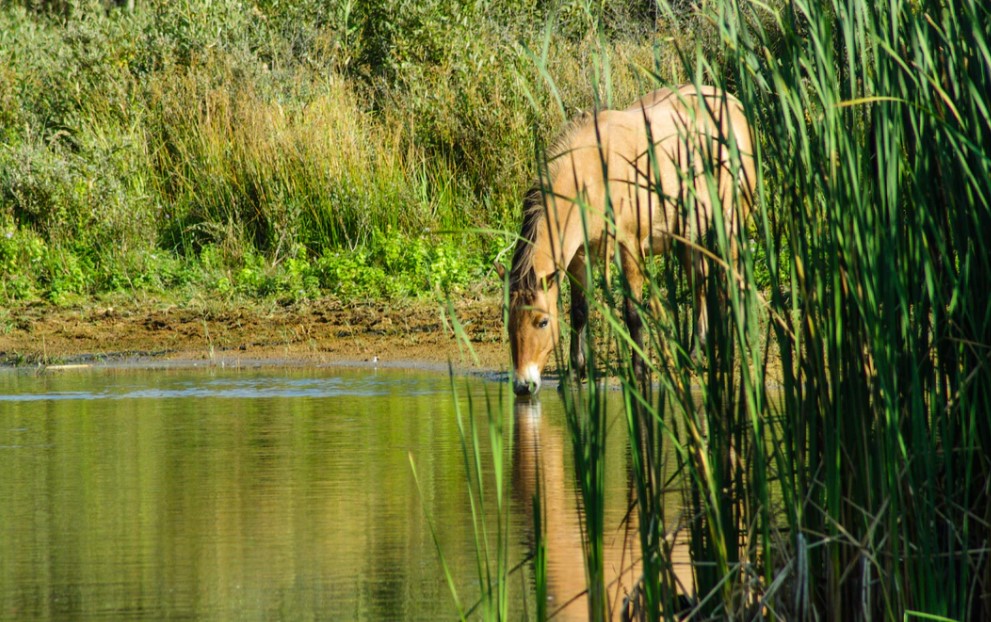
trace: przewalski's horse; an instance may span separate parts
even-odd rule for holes
[[[680,258],[694,287],[697,338],[703,343],[708,323],[702,296],[709,262],[691,248],[701,244],[712,223],[714,202],[723,210],[727,235],[734,239],[749,209],[755,175],[750,129],[738,100],[714,87],[686,85],[675,90],[661,89],[644,97],[625,110],[582,115],[565,130],[549,150],[546,175],[528,191],[524,201],[523,224],[510,269],[508,330],[514,368],[514,389],[517,394],[535,393],[540,387],[541,373],[559,338],[558,303],[561,270],[566,270],[572,283],[570,359],[574,372],[584,375],[587,320],[586,248],[597,259],[608,261],[618,250],[621,267],[635,297],[642,294],[645,254],[667,251],[675,240],[682,241]],[[642,351],[641,322],[635,300],[626,300],[623,314],[632,338]],[[642,361],[635,355],[634,366],[642,372]],[[708,180],[716,180],[712,191]]]

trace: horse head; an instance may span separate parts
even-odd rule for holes
[[[559,286],[556,273],[538,279],[532,270],[527,278],[511,280],[507,325],[514,373],[513,384],[514,391],[518,396],[535,395],[541,386],[541,374],[558,343],[560,336],[558,300]],[[500,275],[505,273],[500,267]]]

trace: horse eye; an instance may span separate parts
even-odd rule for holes
[[[549,323],[549,318],[545,317],[538,322],[537,327],[541,329],[542,329],[547,327]]]

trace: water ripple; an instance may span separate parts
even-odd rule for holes
[[[208,381],[180,381],[168,383],[118,384],[100,389],[86,390],[46,390],[0,394],[0,402],[70,401],[172,399],[273,399],[363,397],[377,397],[398,394],[409,396],[438,394],[449,390],[445,383],[424,383],[421,378],[405,380],[401,378],[372,375],[367,377],[348,377],[281,378],[275,377],[241,378],[225,378]]]

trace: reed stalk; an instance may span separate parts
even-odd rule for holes
[[[512,539],[510,528],[510,501],[506,458],[511,452],[513,418],[508,413],[511,405],[504,400],[502,390],[494,398],[486,393],[484,407],[477,407],[471,394],[467,394],[467,409],[462,409],[458,396],[457,383],[452,369],[451,376],[451,392],[455,399],[455,410],[468,489],[469,508],[475,547],[477,597],[470,606],[465,607],[455,581],[444,561],[444,553],[431,523],[432,538],[437,546],[446,580],[462,621],[479,614],[485,620],[509,620],[511,586],[510,577],[514,569],[510,559],[510,546]],[[538,534],[535,546],[539,550],[541,546],[539,535],[540,517],[539,488],[533,507]],[[488,412],[485,428],[480,430],[475,412]],[[546,610],[546,603],[538,603],[538,613]],[[415,461],[410,456],[411,468],[416,479]],[[539,555],[535,564],[538,569],[542,567],[543,560]],[[458,339],[465,339],[464,331],[458,331]],[[524,600],[528,592],[525,586],[522,592]],[[507,431],[504,426],[507,421],[510,427]]]
[[[640,382],[628,364],[634,345],[616,311],[630,292],[600,279],[590,296],[607,342],[619,356],[597,356],[587,386],[564,391],[584,520],[591,618],[602,617],[598,580],[604,404],[598,379],[618,375],[624,395],[643,569],[638,614],[645,619],[673,619],[678,601],[665,542],[664,493],[672,477],[691,510],[690,533],[695,581],[686,594],[694,619],[982,619],[988,615],[991,452],[991,239],[991,123],[986,94],[991,92],[988,9],[973,0],[872,3],[860,0],[763,4],[732,1],[704,4],[701,10],[717,32],[720,48],[681,47],[681,80],[720,86],[740,98],[755,130],[759,173],[750,225],[733,241],[719,216],[704,246],[719,259],[705,300],[711,324],[703,363],[688,358],[692,342],[684,273],[672,261],[658,258],[648,294],[660,300],[660,314],[643,304],[654,384]],[[678,466],[673,475],[662,470],[664,452],[674,452]],[[663,18],[676,22],[684,16],[662,3]],[[664,81],[660,62],[646,73]],[[740,249],[739,261],[730,261],[732,243]],[[742,157],[729,143],[731,162]]]

